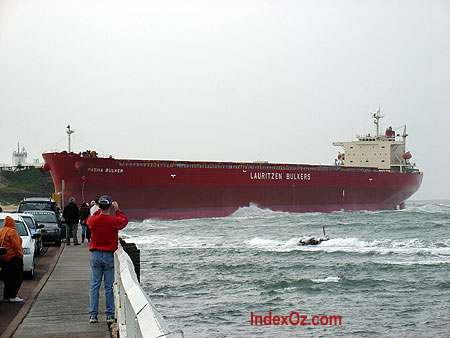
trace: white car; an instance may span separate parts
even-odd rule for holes
[[[40,229],[44,228],[44,225],[39,224],[38,225],[36,220],[32,214],[24,213],[20,213],[17,215],[21,216],[22,220],[25,222],[29,229],[32,235],[35,233],[40,233],[41,237],[40,238],[36,238],[35,243],[35,255],[39,257],[43,249],[42,234],[42,230]]]
[[[0,213],[0,228],[2,228],[4,224],[4,220],[7,215],[13,218],[15,222],[15,226],[16,230],[22,239],[23,257],[23,269],[25,276],[31,279],[34,277],[35,263],[35,254],[36,240],[42,236],[38,233],[32,234],[28,227],[20,215],[12,213]]]

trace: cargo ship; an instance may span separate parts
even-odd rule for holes
[[[410,160],[412,155],[406,149],[406,125],[401,136],[389,127],[384,134],[380,134],[380,120],[383,116],[378,109],[372,116],[376,127],[376,135],[357,136],[357,140],[348,142],[334,142],[333,145],[343,148],[332,165],[289,164],[261,162],[214,162],[117,159],[111,156],[102,158],[94,150],[75,153],[70,150],[70,136],[73,131],[68,126],[69,151],[43,153],[44,170],[49,170],[53,180],[56,194],[60,194],[63,200],[73,196],[79,204],[93,200],[96,196],[107,194],[117,201],[129,218],[139,220],[150,218],[167,219],[178,219],[229,216],[241,207],[253,205],[275,211],[290,212],[329,212],[343,210],[374,210],[404,208],[405,201],[419,189],[423,175]]]

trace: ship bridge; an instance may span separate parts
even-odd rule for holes
[[[370,167],[393,172],[408,172],[415,171],[414,165],[410,163],[411,153],[406,151],[406,140],[407,134],[405,125],[402,134],[396,134],[392,127],[387,128],[384,135],[379,133],[380,125],[379,120],[385,116],[380,113],[380,108],[374,113],[372,113],[372,117],[376,126],[376,133],[374,136],[370,135],[358,136],[356,141],[346,142],[333,142],[333,146],[339,146],[343,148],[343,153],[339,152],[335,164],[339,166],[348,167]]]

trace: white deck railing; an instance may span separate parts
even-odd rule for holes
[[[115,274],[114,293],[117,322],[117,328],[121,338],[128,337],[140,337],[144,338],[151,337],[167,338],[172,337],[164,320],[143,290],[137,279],[132,261],[128,255],[120,245],[114,256],[115,262]]]

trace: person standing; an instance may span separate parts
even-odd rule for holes
[[[115,321],[113,286],[114,280],[114,253],[118,246],[118,231],[126,227],[128,221],[124,213],[120,210],[116,201],[112,202],[111,197],[105,195],[100,197],[99,202],[99,206],[100,210],[97,210],[94,215],[88,218],[87,224],[91,232],[91,239],[89,247],[91,254],[90,264],[91,268],[90,283],[90,323],[98,323],[98,310],[99,290],[101,285],[102,275],[104,278],[105,298],[106,310],[105,308],[106,317],[106,321],[110,324]],[[110,215],[111,206],[115,211],[115,216]]]
[[[93,216],[96,211],[99,210],[99,197],[97,196],[95,196],[95,199],[91,202],[90,215],[91,216]]]
[[[95,199],[91,201],[90,214],[91,217],[98,209],[99,211],[98,201],[99,203],[99,196],[95,196]],[[86,237],[88,241],[89,243],[91,239],[91,233],[89,227],[87,227],[86,232]]]
[[[82,204],[80,208],[80,222],[82,229],[81,235],[82,241],[82,243],[84,243],[86,236],[86,230],[87,226],[86,222],[88,218],[89,216],[90,218],[90,210],[89,206],[86,202]]]
[[[17,294],[21,286],[23,278],[23,256],[22,239],[17,232],[15,228],[15,222],[10,216],[6,216],[4,220],[4,225],[0,232],[0,246],[7,248],[7,253],[1,256],[0,257],[0,266],[3,272],[4,278],[4,292],[3,297],[5,301],[14,302],[23,302],[22,298],[17,297]]]
[[[63,216],[65,220],[66,226],[66,245],[70,245],[70,239],[73,233],[73,245],[81,245],[78,242],[77,233],[79,218],[80,212],[79,214],[79,209],[75,202],[75,197],[70,197],[68,205],[64,208],[63,212]]]

